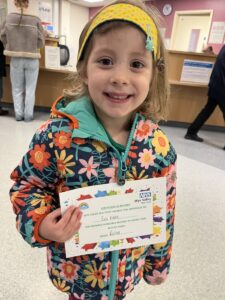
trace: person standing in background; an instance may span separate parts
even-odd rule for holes
[[[224,122],[225,120],[225,44],[221,49],[218,55],[212,71],[209,83],[208,94],[208,100],[205,106],[201,111],[193,122],[189,127],[185,136],[183,136],[187,139],[199,142],[203,142],[203,139],[197,135],[198,132],[211,115],[217,106],[218,105],[223,114]],[[225,145],[223,149],[225,150]]]
[[[7,115],[8,113],[8,111],[2,108],[2,104],[3,90],[3,77],[7,76],[6,75],[5,62],[5,57],[3,53],[4,49],[4,47],[1,41],[0,42],[0,116]]]
[[[5,21],[1,27],[0,37],[5,47],[4,55],[11,57],[10,66],[10,74],[15,114],[16,121],[30,121],[33,119],[33,115],[35,100],[35,94],[37,81],[39,70],[39,61],[40,55],[39,48],[43,47],[44,43],[44,30],[41,24],[39,17],[33,15],[27,14],[29,4],[29,0],[15,0],[14,3],[19,12],[11,13],[7,16]]]

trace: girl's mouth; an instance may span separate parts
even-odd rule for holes
[[[131,96],[130,94],[124,94],[120,93],[122,94],[117,93],[119,94],[113,93],[109,93],[105,92],[104,95],[105,95],[109,98],[110,98],[111,101],[116,102],[123,102],[128,100]]]

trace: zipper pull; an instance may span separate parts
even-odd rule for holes
[[[118,173],[117,181],[118,185],[122,185],[121,186],[125,184],[126,173],[127,169],[126,163],[124,159],[124,153],[122,153],[122,159],[119,160],[119,164]]]

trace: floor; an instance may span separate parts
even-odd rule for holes
[[[178,179],[176,219],[171,271],[169,278],[163,285],[154,287],[147,286],[143,281],[131,295],[125,299],[130,300],[225,300],[225,182],[225,153],[222,149],[225,144],[225,137],[224,133],[205,131],[199,133],[205,139],[204,143],[188,141],[184,139],[185,129],[164,126],[163,128],[174,145],[178,154]],[[0,155],[0,176],[1,180],[0,189],[0,225],[1,247],[0,265],[1,269],[0,290],[0,299],[9,300],[19,299],[28,300],[66,300],[67,297],[56,290],[49,281],[46,269],[45,249],[33,249],[25,243],[15,229],[15,221],[8,195],[8,191],[12,183],[9,178],[9,174],[18,163],[23,155],[36,128],[47,118],[47,114],[38,112],[33,122],[27,123],[15,121],[12,115],[0,117],[0,138],[1,142]]]

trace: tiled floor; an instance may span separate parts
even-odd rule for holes
[[[222,149],[225,143],[225,134],[206,131],[200,134],[205,139],[205,143],[200,143],[184,140],[185,129],[168,127],[162,127],[178,151],[178,177],[177,200],[176,222],[174,243],[172,260],[171,273],[166,283],[158,287],[147,286],[143,281],[139,286],[126,300],[225,300],[225,180],[225,153]],[[43,120],[47,118],[47,113],[37,113],[34,121],[30,123],[16,122],[12,116],[0,117],[0,138],[1,142],[0,151],[0,235],[1,239],[0,272],[0,299],[9,300],[19,299],[28,300],[61,300],[68,298],[56,290],[49,281],[46,269],[45,249],[33,249],[25,243],[15,229],[15,221],[8,195],[8,191],[12,183],[9,178],[9,174],[19,161],[24,153],[35,130]]]

